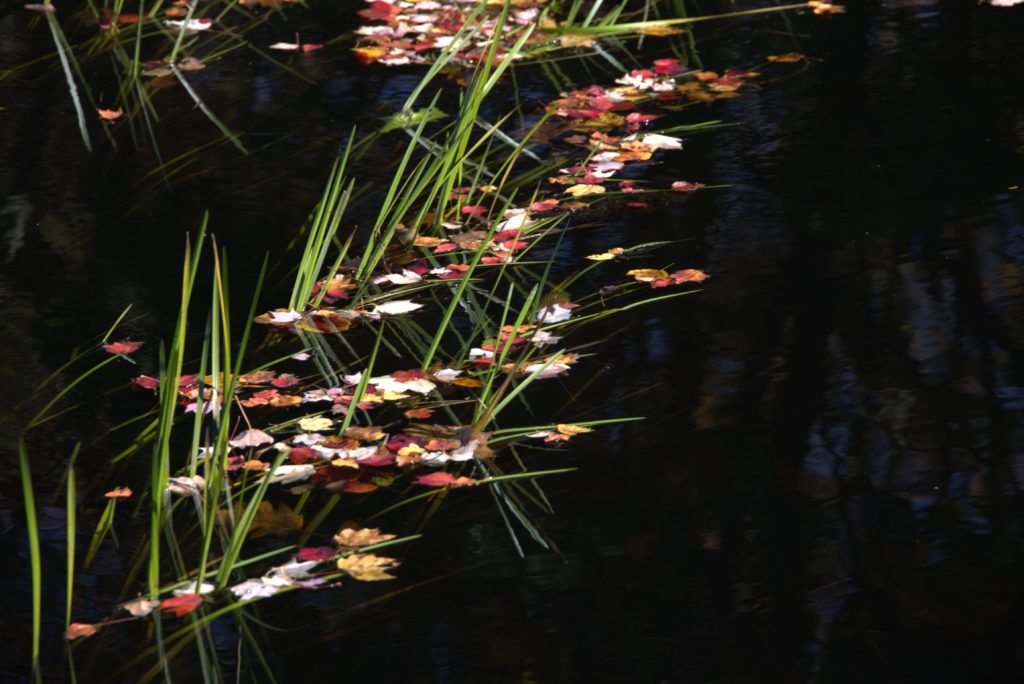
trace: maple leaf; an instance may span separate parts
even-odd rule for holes
[[[254,448],[263,445],[273,443],[274,441],[273,437],[262,431],[257,429],[249,429],[240,433],[233,439],[229,441],[229,445],[236,448]]]
[[[456,477],[445,471],[439,471],[426,475],[416,477],[416,484],[432,487],[449,487],[456,488],[464,486],[471,486],[477,484],[477,480],[467,477]]]
[[[357,548],[381,543],[396,538],[395,534],[382,534],[378,528],[366,528],[358,529],[350,528],[343,528],[334,536],[334,540],[341,546],[347,548]]]
[[[134,341],[124,340],[117,342],[109,343],[103,345],[103,349],[109,353],[119,355],[125,355],[136,351],[145,343],[140,341]]]
[[[398,566],[399,562],[393,558],[367,554],[356,553],[337,560],[337,567],[355,579],[361,581],[381,581],[395,579],[392,575],[388,574],[387,570]]]
[[[72,623],[68,625],[66,634],[68,639],[72,640],[91,636],[97,633],[99,628],[96,624],[78,623]]]
[[[379,1],[371,3],[369,8],[364,9],[357,12],[359,16],[372,21],[378,21],[387,22],[391,20],[401,13],[401,8],[388,2]]]
[[[130,381],[131,388],[136,391],[147,390],[156,390],[159,386],[159,380],[155,378],[145,375],[140,375]]]
[[[135,617],[143,617],[150,614],[154,610],[158,608],[161,602],[158,600],[150,600],[140,597],[139,598],[123,603],[120,607]]]
[[[172,615],[175,617],[181,617],[193,611],[201,605],[203,598],[199,594],[191,593],[167,599],[160,602],[159,607],[161,611]]]
[[[333,422],[331,419],[321,416],[311,416],[300,419],[298,422],[299,427],[305,432],[313,432],[327,430],[333,426]]]
[[[603,186],[583,183],[584,184],[577,184],[567,188],[564,192],[567,194],[577,197],[595,194],[601,194],[607,192]]]

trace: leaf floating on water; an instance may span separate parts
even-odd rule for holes
[[[472,478],[462,476],[456,477],[445,471],[437,471],[437,472],[422,476],[416,477],[416,484],[425,486],[438,488],[445,487],[457,488],[465,486],[472,486],[478,484],[478,481]]]
[[[230,446],[237,448],[253,448],[274,442],[274,438],[262,431],[257,429],[249,429],[240,433],[233,439],[228,442]]]
[[[807,3],[808,8],[812,9],[814,15],[828,15],[845,13],[845,7],[818,0],[810,0]]]
[[[344,558],[340,558],[337,562],[337,567],[355,579],[361,581],[381,581],[395,579],[393,575],[388,574],[387,570],[399,566],[397,559],[375,555],[356,553]]]
[[[66,636],[70,640],[92,636],[96,634],[99,628],[97,625],[84,623],[72,623],[68,625]]]
[[[202,492],[205,486],[205,481],[202,476],[197,475],[193,477],[182,476],[169,478],[167,487],[167,491],[171,494],[178,496],[190,496],[197,495]]]
[[[142,597],[137,598],[137,599],[123,603],[120,607],[135,617],[143,617],[148,615],[160,606],[160,600],[149,600]]]
[[[112,354],[121,355],[126,355],[136,351],[145,343],[140,341],[132,341],[124,340],[118,342],[110,343],[103,345],[104,352],[105,351]]]
[[[174,29],[184,29],[186,35],[207,30],[212,26],[213,20],[209,18],[200,18],[186,21],[184,20],[165,20],[164,23],[167,27]]]
[[[373,314],[376,315],[382,314],[387,315],[398,315],[412,312],[422,308],[423,304],[418,304],[410,300],[393,300],[395,301],[385,302],[374,306]]]
[[[634,269],[627,272],[626,275],[631,277],[640,282],[651,282],[660,279],[667,278],[669,275],[667,271],[656,269]]]
[[[129,487],[122,487],[120,488],[116,488],[105,493],[104,496],[109,499],[125,499],[132,496],[133,492]]]
[[[348,528],[343,528],[334,536],[334,540],[342,547],[347,548],[357,548],[381,543],[396,538],[396,535],[381,533],[378,528],[364,528],[360,529]]]
[[[299,420],[298,424],[301,429],[306,432],[316,432],[330,429],[334,424],[331,419],[321,416],[311,416]]]
[[[706,187],[703,183],[693,183],[685,181],[676,181],[671,184],[671,189],[676,192],[692,192]]]
[[[314,466],[309,464],[295,465],[286,465],[279,465],[270,478],[270,484],[291,484],[304,481],[312,477],[315,472]]]
[[[616,247],[617,248],[612,248],[605,252],[600,254],[589,255],[584,258],[594,261],[605,261],[612,260],[625,252],[624,248]]]
[[[768,62],[779,63],[796,63],[809,60],[806,56],[800,53],[791,52],[779,55],[768,55],[766,59]]]
[[[576,197],[597,194],[601,194],[606,192],[605,188],[601,185],[587,184],[577,184],[568,188],[564,191],[565,193]]]
[[[123,109],[119,108],[117,110],[101,109],[97,109],[97,112],[101,119],[107,122],[113,122],[120,118],[123,114]]]
[[[203,598],[198,594],[193,593],[166,599],[160,602],[159,607],[162,612],[167,613],[176,617],[181,617],[197,609],[203,603]]]

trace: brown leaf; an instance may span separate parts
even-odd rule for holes
[[[356,548],[380,543],[395,538],[395,534],[382,534],[378,528],[364,528],[360,529],[348,528],[344,528],[333,537],[340,546],[348,548]]]

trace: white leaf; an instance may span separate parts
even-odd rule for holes
[[[296,43],[278,42],[269,46],[269,49],[283,51],[295,51],[300,49],[300,45]]]
[[[249,579],[231,587],[230,590],[239,600],[244,601],[273,596],[280,588],[265,583],[261,580],[257,579]]]
[[[425,394],[433,390],[436,386],[434,383],[424,378],[416,378],[405,381],[400,381],[396,380],[390,375],[371,378],[369,382],[380,390],[386,392],[390,392],[401,393],[406,391],[410,391]]]
[[[261,430],[253,429],[249,429],[240,433],[233,439],[229,441],[229,445],[236,448],[243,448],[258,447],[262,445],[273,443],[274,439],[269,435]]]
[[[448,368],[437,371],[432,374],[435,379],[442,382],[451,382],[464,373],[462,371]]]
[[[315,470],[314,466],[309,464],[293,465],[279,465],[270,477],[269,484],[289,484],[306,480],[312,477]]]
[[[534,379],[545,379],[560,376],[570,369],[569,365],[561,363],[553,363],[545,369],[543,363],[538,363],[529,365],[524,368],[524,373],[531,374],[540,371]],[[545,370],[539,370],[543,368]]]
[[[185,476],[169,478],[167,487],[167,491],[171,494],[179,496],[190,496],[199,494],[205,486],[205,482],[202,476],[198,476],[190,477]]]
[[[140,598],[124,603],[120,607],[135,617],[143,617],[150,614],[160,605],[161,601],[157,600],[150,600],[140,597]]]
[[[409,300],[395,300],[375,305],[373,314],[396,315],[409,313],[423,307],[423,304],[418,304]]]
[[[183,587],[173,590],[172,593],[174,596],[178,597],[190,594],[206,594],[214,591],[216,587],[212,584],[203,582],[197,591],[196,582],[193,582]]]
[[[536,316],[536,320],[541,320],[545,323],[555,323],[567,320],[571,317],[573,308],[568,307],[564,307],[556,303],[550,306],[538,310]]]

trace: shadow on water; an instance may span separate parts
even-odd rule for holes
[[[655,174],[735,187],[690,195],[683,203],[575,237],[567,244],[575,259],[620,243],[689,238],[676,252],[713,275],[700,297],[673,301],[620,330],[592,365],[594,405],[572,410],[650,418],[609,430],[558,460],[582,469],[548,486],[557,513],[544,523],[564,553],[517,559],[483,499],[463,498],[441,510],[424,541],[407,550],[399,594],[376,603],[377,589],[306,593],[270,603],[262,617],[283,629],[275,659],[284,681],[344,674],[351,681],[455,682],[642,681],[755,681],[899,682],[1010,681],[1024,664],[1021,577],[1024,566],[1024,221],[1022,217],[1024,14],[965,3],[920,1],[851,6],[842,19],[818,24],[797,49],[825,60],[801,76],[770,84],[720,108],[719,117],[739,125],[694,139]],[[346,61],[303,93],[271,76],[245,75],[217,91],[224,108],[252,118],[239,127],[291,134],[287,143],[245,160],[202,160],[216,170],[165,195],[158,192],[127,218],[110,215],[108,200],[140,172],[134,153],[83,156],[57,93],[25,92],[23,104],[6,107],[0,174],[4,358],[1,383],[16,398],[88,331],[102,329],[129,300],[148,315],[140,332],[173,315],[174,297],[161,287],[173,277],[182,234],[208,206],[225,243],[244,249],[282,248],[318,194],[329,157],[368,96],[385,99],[408,86],[400,71],[359,70]],[[787,37],[765,35],[758,20],[711,41],[702,56],[709,65],[751,65],[751,55],[794,49]],[[115,603],[124,561],[108,547],[83,581],[80,614],[101,617]],[[21,513],[9,497],[1,517],[7,589],[22,598],[28,590]],[[24,658],[20,621],[4,619],[2,670],[17,671]],[[63,563],[63,513],[44,509],[44,555]],[[5,16],[0,41],[16,60],[34,49]],[[54,589],[45,612],[58,632],[64,598]],[[49,437],[63,458],[81,425]],[[96,431],[118,411],[113,397],[95,408]],[[133,634],[125,629],[105,654],[131,648]],[[231,634],[224,634],[223,666],[232,668]],[[60,472],[37,473],[52,486]]]

